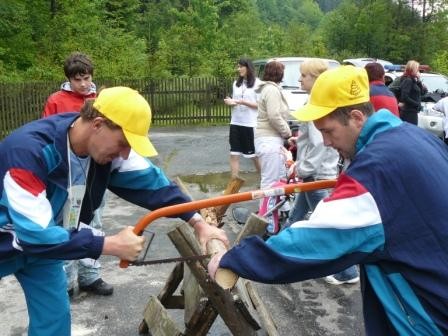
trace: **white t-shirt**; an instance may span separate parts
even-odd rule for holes
[[[448,97],[444,97],[444,98],[439,100],[433,107],[434,110],[444,113],[445,116],[443,122],[445,134],[445,137],[448,138]]]
[[[231,124],[236,125],[248,127],[256,127],[257,123],[257,118],[258,112],[257,108],[251,108],[245,105],[237,105],[233,107],[232,106]],[[261,81],[257,77],[254,84],[253,88],[248,88],[247,85],[246,80],[243,81],[240,87],[236,87],[236,80],[233,84],[233,89],[232,98],[235,100],[243,100],[252,102],[256,103],[258,99],[258,94],[254,91],[259,85]]]

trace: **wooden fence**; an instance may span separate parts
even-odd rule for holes
[[[187,125],[205,123],[227,123],[230,119],[230,108],[223,104],[223,98],[231,92],[232,80],[215,78],[178,78],[163,80],[95,80],[97,87],[126,86],[136,89],[147,99],[151,106],[152,111],[153,125],[163,126],[168,125]],[[0,84],[0,139],[7,135],[13,130],[30,121],[40,118],[46,100],[49,95],[59,89],[60,83],[48,82],[37,82],[35,83],[11,84]]]

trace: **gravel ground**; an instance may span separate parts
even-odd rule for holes
[[[277,325],[280,335],[284,336],[297,335],[309,336],[326,335],[364,336],[359,285],[333,286],[326,283],[321,279],[317,279],[289,285],[270,285],[256,284],[259,293]],[[162,264],[155,267],[137,267],[125,269],[119,269],[117,259],[110,257],[101,257],[103,278],[115,286],[115,293],[109,297],[97,297],[77,292],[72,301],[72,336],[83,336],[138,335],[138,326],[142,318],[143,311],[150,296],[158,294],[175,264]],[[180,176],[196,199],[200,199],[219,195],[225,189],[229,176],[227,126],[210,127],[172,128],[154,128],[150,136],[160,155],[153,160],[172,178]],[[26,335],[28,319],[23,294],[14,277],[10,276],[0,279],[0,310],[2,314],[0,321],[0,335],[11,336]],[[103,221],[107,234],[116,232],[126,225],[134,225],[147,211],[122,200],[109,193],[104,214]],[[178,255],[166,234],[180,221],[169,219],[160,219],[151,224],[151,229],[157,233],[150,250],[151,258],[164,258]],[[249,160],[243,160],[241,167],[246,182],[242,191],[257,189],[258,179]],[[213,325],[209,334],[219,336],[232,335],[219,317]],[[234,237],[240,227],[227,215],[225,228],[230,238]],[[171,314],[182,330],[183,312],[179,310],[169,310]],[[254,203],[245,203],[244,206],[254,207]]]

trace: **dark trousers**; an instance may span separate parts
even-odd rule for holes
[[[402,120],[412,124],[417,125],[418,123],[418,112],[416,111],[408,111],[400,110],[400,116]]]

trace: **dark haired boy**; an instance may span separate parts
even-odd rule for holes
[[[93,63],[87,55],[79,52],[74,52],[65,59],[63,69],[68,82],[61,84],[61,90],[54,93],[49,97],[43,111],[43,117],[47,117],[56,114],[68,112],[79,112],[87,99],[96,97],[96,87],[92,80],[94,70]],[[73,297],[77,278],[80,289],[86,291],[99,295],[113,295],[113,286],[104,281],[100,275],[101,265],[99,261],[89,258],[85,258],[78,261],[72,260],[65,262],[64,267],[67,277],[68,294]],[[102,204],[97,210],[90,225],[99,232],[102,232],[102,225],[101,216],[105,201],[103,200]],[[79,173],[84,173],[80,170]]]
[[[96,97],[96,87],[92,80],[94,69],[92,62],[86,54],[75,52],[68,56],[64,62],[64,73],[68,81],[62,84],[60,90],[49,96],[45,105],[42,117],[47,117],[56,114],[66,112],[79,112],[86,99]]]

